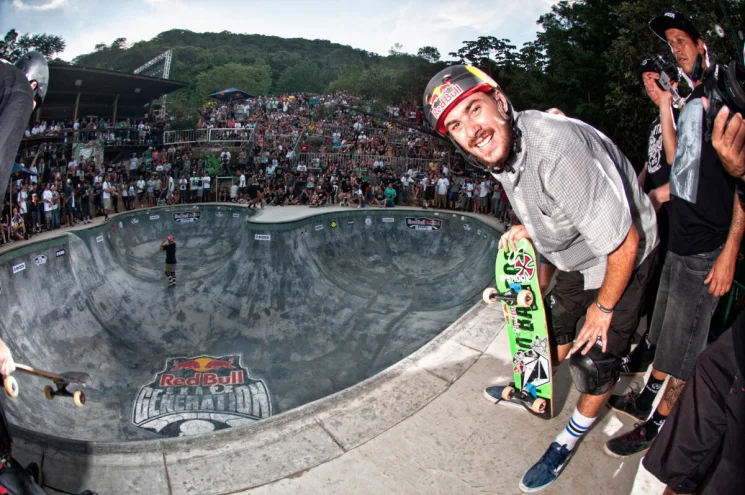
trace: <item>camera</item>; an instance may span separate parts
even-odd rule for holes
[[[704,71],[700,79],[704,87],[705,94],[709,101],[709,108],[706,114],[706,121],[707,127],[705,139],[711,141],[714,120],[722,107],[726,105],[730,110],[730,118],[737,113],[745,114],[745,67],[738,61],[733,59],[727,65],[714,65]]]
[[[671,93],[673,100],[673,105],[680,110],[684,106],[685,101],[679,94],[672,84],[674,82],[678,82],[680,78],[679,70],[676,66],[661,55],[658,54],[650,59],[646,60],[641,64],[645,65],[647,64],[651,65],[651,70],[659,74],[659,79],[656,81],[658,86],[663,90]]]

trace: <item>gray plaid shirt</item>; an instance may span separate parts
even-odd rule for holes
[[[584,276],[585,289],[597,289],[603,284],[608,256],[624,241],[633,221],[640,236],[636,264],[636,268],[658,244],[657,224],[653,206],[638,184],[635,172],[629,161],[606,136],[583,122],[536,111],[516,112],[516,123],[522,134],[522,150],[514,159],[515,172],[493,174],[503,185],[515,212],[527,230],[537,250],[561,271],[580,271]]]

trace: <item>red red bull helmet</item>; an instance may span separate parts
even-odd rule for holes
[[[425,89],[423,104],[425,115],[431,127],[444,136],[448,134],[444,126],[445,119],[449,112],[461,101],[477,91],[488,92],[499,88],[498,84],[489,76],[479,69],[469,65],[454,65],[441,71],[432,78]]]
[[[174,237],[173,235],[169,235],[168,234],[167,239],[170,243],[173,243],[174,241]]]

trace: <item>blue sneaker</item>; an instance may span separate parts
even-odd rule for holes
[[[519,485],[520,490],[527,493],[539,492],[554,482],[573,455],[574,451],[567,450],[566,446],[553,442],[549,447],[540,460],[529,469],[523,477]]]

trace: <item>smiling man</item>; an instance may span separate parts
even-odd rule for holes
[[[494,80],[475,67],[458,65],[442,70],[428,84],[423,98],[426,115],[433,128],[449,138],[502,184],[516,213],[523,225],[513,227],[500,238],[500,247],[511,249],[520,238],[530,238],[536,247],[559,271],[554,289],[546,296],[559,363],[571,353],[570,363],[573,380],[581,395],[570,421],[542,457],[521,479],[520,489],[527,492],[539,491],[554,482],[573,454],[577,443],[594,422],[618,377],[621,360],[637,327],[645,289],[653,269],[658,240],[653,206],[638,184],[635,172],[628,160],[608,138],[590,126],[579,121],[536,111],[517,112]],[[497,402],[501,387],[488,387],[484,394]],[[585,324],[575,339],[577,324],[582,316],[586,316]]]

